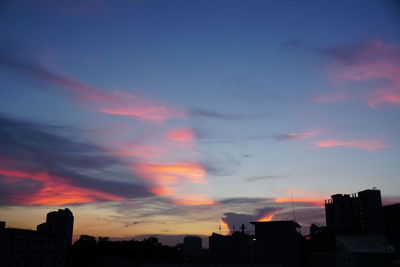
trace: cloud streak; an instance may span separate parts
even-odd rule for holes
[[[317,147],[322,148],[343,147],[355,148],[358,149],[371,151],[375,151],[386,148],[392,147],[383,143],[382,139],[376,139],[360,140],[344,141],[340,141],[331,139],[329,140],[323,140],[312,143]]]
[[[258,114],[248,115],[242,115],[236,114],[222,113],[210,110],[198,108],[189,108],[188,111],[188,115],[189,113],[190,117],[197,118],[209,118],[213,119],[230,120],[235,120],[254,119],[258,119],[267,118],[271,116],[269,113]]]
[[[284,47],[299,47],[328,57],[333,60],[330,71],[331,76],[335,78],[339,83],[368,84],[368,86],[364,86],[364,92],[360,95],[350,90],[343,92],[332,92],[317,97],[311,100],[316,103],[344,102],[345,100],[360,98],[365,99],[369,107],[376,109],[388,106],[400,106],[400,44],[390,44],[382,40],[374,40],[364,41],[356,43],[327,48],[314,47],[298,40],[291,40],[281,45]]]
[[[246,181],[251,182],[253,182],[263,180],[279,179],[283,179],[288,177],[291,175],[268,175],[264,176],[258,176],[250,177],[246,178]]]
[[[79,140],[75,140],[64,137],[59,132],[68,132],[68,128],[52,126],[12,119],[0,115],[0,178],[1,188],[0,205],[52,205],[71,204],[125,199],[152,196],[147,187],[138,183],[139,179],[131,176],[129,181],[116,180],[110,179],[108,170],[123,167],[123,162],[119,159],[114,157],[101,148],[93,144]],[[88,173],[92,173],[96,171],[98,178],[94,178]],[[121,172],[120,176],[126,176],[129,174]]]
[[[305,139],[313,137],[318,135],[322,132],[320,131],[308,131],[308,132],[290,133],[284,134],[280,134],[274,135],[274,139],[281,142],[286,141],[296,140],[301,139]]]
[[[40,65],[13,57],[6,56],[4,52],[0,54],[0,66],[13,70],[24,75],[63,89],[70,94],[81,103],[98,112],[115,115],[132,117],[144,120],[157,121],[163,121],[174,117],[183,118],[187,118],[186,114],[180,111],[174,110],[162,105],[157,105],[151,101],[142,98],[133,94],[125,92],[107,92],[97,88],[61,74],[47,70]]]

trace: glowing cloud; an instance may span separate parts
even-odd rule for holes
[[[226,222],[222,219],[219,220],[220,226],[220,230],[226,232],[230,232],[229,226],[227,222]],[[224,215],[225,217],[227,216],[225,215]]]
[[[146,178],[154,179],[165,184],[175,184],[187,180],[193,183],[201,184],[207,181],[204,179],[206,172],[203,167],[198,164],[194,162],[180,162],[175,164],[162,164],[142,163],[136,164],[135,169]]]
[[[177,141],[183,141],[185,142],[192,141],[195,139],[195,135],[192,129],[175,129],[177,130],[172,130],[167,133],[167,135],[170,140]]]
[[[326,140],[319,141],[312,143],[318,147],[322,148],[341,147],[348,147],[355,148],[363,150],[374,151],[385,148],[389,148],[390,146],[383,143],[382,139],[372,139],[368,140],[360,140],[348,141]]]
[[[173,200],[175,204],[190,205],[213,205],[217,203],[208,197],[209,196],[204,195],[182,195],[177,199]]]
[[[268,213],[262,217],[258,219],[257,218],[257,222],[265,222],[272,221],[272,220],[274,216],[277,212],[278,211],[272,211]]]
[[[124,198],[111,194],[86,188],[82,188],[71,184],[70,185],[68,179],[58,176],[51,175],[45,172],[36,172],[28,173],[28,172],[10,169],[0,169],[0,175],[5,176],[4,182],[11,183],[26,179],[40,182],[41,186],[24,195],[13,195],[11,202],[23,205],[60,205],[78,203],[84,203],[93,202],[101,200],[108,200],[114,201],[123,200]]]
[[[203,184],[207,182],[205,179],[206,172],[202,166],[194,162],[181,162],[174,164],[135,163],[132,170],[142,178],[148,180],[152,185],[150,191],[155,194],[166,196],[173,196],[174,200],[179,204],[196,204],[201,205],[212,204],[212,201],[204,196],[187,196],[177,193],[177,188],[183,184],[189,183],[198,184]]]

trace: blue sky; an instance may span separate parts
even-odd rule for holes
[[[13,226],[33,228],[44,213],[60,206],[70,207],[78,217],[74,234],[106,235],[110,228],[118,238],[147,234],[209,234],[221,224],[228,226],[269,216],[273,219],[291,219],[291,198],[293,194],[299,214],[297,218],[304,227],[313,222],[324,224],[323,199],[335,193],[351,193],[375,186],[382,190],[385,202],[395,202],[400,195],[397,188],[399,168],[400,48],[399,5],[394,1],[117,1],[3,1],[0,5],[0,132],[2,138],[0,152],[0,179],[2,190],[0,213]],[[23,215],[31,217],[31,224],[21,219]],[[95,220],[97,228],[90,227]]]

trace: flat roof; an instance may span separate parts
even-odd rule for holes
[[[297,227],[301,227],[297,222],[293,221],[261,221],[259,222],[250,222],[251,224],[256,225],[286,225],[288,224],[293,225]]]

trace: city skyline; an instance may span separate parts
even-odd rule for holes
[[[83,234],[124,238],[146,235],[205,235],[246,222],[261,220],[293,220],[293,205],[299,225],[308,226],[314,222],[325,224],[324,200],[337,193],[352,193],[375,187],[381,190],[384,204],[400,202],[400,191],[397,186],[399,170],[400,60],[399,5],[392,1],[244,1],[121,1],[117,4],[110,1],[41,1],[37,4],[18,0],[0,2],[1,40],[0,47],[0,219],[12,227],[33,228],[42,221],[45,212],[60,208],[71,208],[76,216],[74,238]]]

